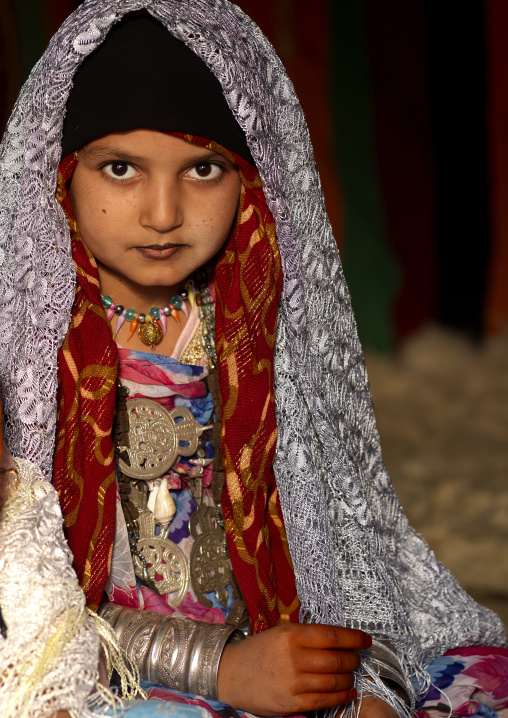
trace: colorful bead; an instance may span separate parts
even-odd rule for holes
[[[187,289],[188,295],[188,299],[191,306],[191,311],[195,310],[194,309],[195,303],[194,284],[190,281],[185,286],[186,291]]]
[[[167,329],[167,317],[172,316],[178,324],[181,324],[177,309],[182,309],[187,318],[188,310],[184,300],[188,297],[193,310],[195,302],[195,293],[194,284],[191,279],[182,292],[174,296],[168,304],[163,307],[152,307],[147,315],[143,313],[138,314],[134,308],[125,309],[123,305],[116,305],[110,295],[101,295],[102,305],[107,311],[108,320],[111,321],[115,314],[119,316],[115,332],[115,338],[125,321],[130,322],[130,332],[127,341],[132,337],[137,327],[140,338],[152,348],[161,340]],[[142,325],[153,324],[155,328],[142,331]]]
[[[170,304],[171,310],[171,314],[175,320],[176,320],[179,325],[181,324],[177,311],[172,304]]]
[[[130,333],[128,338],[127,341],[129,341],[133,335],[135,331],[138,324],[138,320],[136,317],[131,323]]]
[[[114,337],[116,338],[117,335],[119,331],[125,320],[125,312],[123,312],[119,317]]]

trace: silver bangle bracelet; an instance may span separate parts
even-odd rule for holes
[[[378,639],[373,639],[372,645],[369,651],[371,662],[378,675],[408,706],[410,705],[409,688],[409,684],[405,677],[400,663],[395,653],[395,649],[390,642]]]
[[[125,607],[107,602],[99,608],[99,615],[109,623],[114,630],[122,648],[130,660],[137,665],[141,679],[151,681],[180,692],[201,695],[208,698],[217,699],[217,676],[220,659],[226,643],[242,640],[245,636],[241,631],[232,626],[195,621],[181,617],[169,616]]]

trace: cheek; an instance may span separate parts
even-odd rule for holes
[[[94,194],[92,187],[82,180],[80,174],[76,171],[71,184],[70,192],[71,204],[81,232],[91,223],[93,223],[95,215],[93,198]]]
[[[229,189],[228,192],[223,195],[217,205],[222,208],[220,219],[220,225],[222,234],[225,234],[224,239],[226,239],[236,218],[239,202],[241,185],[239,178],[235,178],[235,181]]]
[[[81,237],[89,246],[102,238],[110,233],[115,214],[106,194],[90,183],[81,182],[78,175],[78,182],[72,184],[70,194],[72,207],[79,226]]]

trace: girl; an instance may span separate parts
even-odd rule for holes
[[[417,699],[424,699],[439,654],[461,645],[505,645],[504,629],[495,615],[472,602],[409,527],[382,465],[366,378],[348,296],[326,214],[301,111],[283,69],[259,30],[234,6],[222,0],[195,3],[92,0],[84,3],[59,31],[22,92],[2,145],[1,379],[7,444],[18,460],[19,488],[2,521],[4,557],[0,603],[6,626],[2,662],[10,668],[3,687],[11,710],[43,705],[83,713],[98,661],[98,631],[107,654],[114,643],[107,624],[140,674],[149,697],[163,700],[169,713],[196,703],[210,713],[241,710],[269,716],[342,707],[369,715],[409,715]],[[60,643],[34,617],[28,633],[19,618],[26,593],[12,579],[21,580],[19,519],[45,529],[45,543],[33,535],[33,561],[51,543],[54,551],[43,559],[52,581],[39,568],[30,580],[47,611],[43,623],[59,626]],[[39,468],[57,490],[81,594],[72,575],[51,568],[52,555],[64,556],[50,489],[33,482]],[[472,671],[479,662],[508,660],[502,648],[444,660],[452,675]],[[121,662],[110,655],[100,663],[110,672],[113,658],[126,688],[129,683]],[[61,671],[70,664],[73,689],[61,690]],[[103,619],[87,618],[77,596],[81,596]],[[35,654],[37,669],[26,683],[26,664]],[[506,705],[492,690],[490,710]],[[132,709],[146,714],[154,706],[144,702]],[[437,692],[430,705],[445,701]]]

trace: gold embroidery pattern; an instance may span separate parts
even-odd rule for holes
[[[207,355],[201,343],[202,336],[202,323],[200,322],[194,335],[179,360],[180,363],[191,365],[196,365]]]

